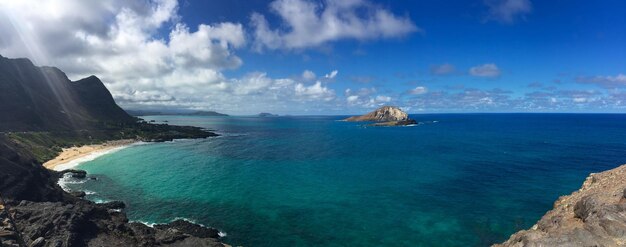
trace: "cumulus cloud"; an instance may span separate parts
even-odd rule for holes
[[[423,94],[427,92],[427,88],[422,86],[417,86],[416,88],[409,90],[409,94],[416,95],[418,95]]]
[[[420,30],[408,17],[396,16],[388,10],[365,0],[352,0],[348,1],[332,0],[325,1],[321,4],[307,0],[276,0],[270,4],[270,8],[282,21],[281,28],[272,28],[264,16],[258,13],[253,13],[250,19],[254,30],[255,48],[259,51],[266,49],[297,49],[315,47],[333,41],[345,39],[366,40],[401,37]]]
[[[430,71],[431,74],[434,75],[448,75],[452,74],[456,72],[456,69],[454,65],[447,63],[444,64],[436,65],[431,66]]]
[[[310,81],[315,79],[316,78],[316,74],[313,72],[309,70],[305,70],[302,74],[302,78],[306,81]]]
[[[469,70],[469,74],[473,76],[482,77],[497,77],[501,74],[500,70],[497,66],[497,65],[492,63],[488,63],[488,64],[479,65],[471,68]]]
[[[335,94],[334,90],[330,89],[327,87],[323,86],[321,82],[318,81],[312,85],[308,86],[304,85],[303,83],[299,83],[295,85],[295,94],[301,97],[298,99],[305,100],[320,100],[329,101],[335,99]]]
[[[484,2],[488,9],[488,14],[487,19],[509,24],[515,22],[517,18],[523,17],[528,14],[532,11],[532,3],[528,0],[485,0]]]
[[[235,52],[249,44],[242,24],[230,22],[203,24],[193,27],[187,26],[178,15],[178,2],[174,0],[132,1],[118,0],[104,1],[56,0],[26,1],[0,1],[0,54],[9,57],[29,57],[38,65],[51,65],[59,67],[75,80],[93,74],[101,78],[119,103],[125,108],[141,108],[149,106],[179,107],[201,109],[216,109],[234,113],[277,109],[291,106],[304,100],[316,100],[327,102],[334,97],[334,91],[318,82],[307,86],[306,82],[315,80],[315,73],[306,70],[301,79],[270,78],[266,73],[258,72],[249,73],[239,78],[228,78],[223,71],[241,68],[243,61]],[[328,75],[335,78],[337,72]]]
[[[361,88],[355,91],[349,88],[345,90],[346,101],[349,106],[355,106],[363,108],[372,108],[382,106],[394,102],[394,97],[387,95],[378,94],[376,88]]]
[[[359,98],[359,96],[357,95],[351,95],[346,97],[346,101],[350,104],[354,104]]]

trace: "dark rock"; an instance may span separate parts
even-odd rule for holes
[[[62,190],[56,183],[57,179],[56,175],[41,166],[30,152],[8,138],[6,135],[0,134],[0,193],[4,199],[40,201],[59,201],[64,200],[64,194]],[[1,116],[5,113],[0,113]]]
[[[97,204],[105,208],[110,209],[124,209],[126,206],[124,202],[120,201],[112,201],[108,202]]]
[[[20,247],[20,246],[17,241],[13,240],[5,240],[1,242],[0,241],[1,245],[0,246],[5,247]]]
[[[216,239],[209,236],[215,236],[211,229],[187,222],[176,222],[171,227],[167,224],[154,229],[139,223],[129,223],[124,213],[112,212],[103,205],[81,200],[72,203],[72,208],[61,202],[26,202],[12,205],[15,215],[16,224],[24,239],[36,239],[43,238],[48,245],[53,246],[151,246],[159,245],[164,246],[224,246]]]
[[[81,198],[86,196],[86,193],[83,191],[74,191],[70,192],[71,195],[77,197]]]
[[[136,120],[116,104],[112,96],[103,83],[97,77],[92,76],[76,81],[70,81],[64,72],[54,67],[37,67],[27,59],[18,59],[0,58],[0,101],[3,111],[0,115],[0,131],[30,131],[53,130],[72,130],[82,128],[87,128],[98,122],[134,123]]]
[[[68,169],[60,172],[61,176],[67,174],[72,177],[81,179],[86,178],[87,172],[83,170],[69,169]]]
[[[574,208],[574,212],[576,216],[576,217],[582,219],[583,221],[591,214],[595,211],[598,204],[597,200],[591,196],[585,196],[579,201],[575,204]]]
[[[416,121],[412,119],[407,119],[409,120],[396,121],[392,121],[388,122],[376,123],[370,125],[372,126],[404,126],[417,124],[417,121]]]
[[[175,229],[179,231],[196,237],[203,238],[215,238],[215,239],[219,238],[219,231],[213,228],[209,228],[184,220],[176,220],[166,224],[160,224],[153,226],[157,229],[165,230],[166,229]]]

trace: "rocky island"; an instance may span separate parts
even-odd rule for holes
[[[261,117],[277,117],[280,115],[264,112],[260,113],[256,116]]]
[[[86,193],[78,191],[67,193],[57,183],[60,177],[67,173],[76,178],[89,179],[84,171],[57,172],[43,168],[42,163],[56,157],[63,148],[102,143],[113,140],[129,139],[147,141],[164,141],[182,138],[205,138],[217,135],[204,129],[193,127],[162,124],[151,124],[131,116],[118,106],[104,84],[95,76],[72,82],[59,68],[35,66],[29,59],[11,59],[0,56],[0,246],[27,246],[31,247],[56,246],[225,246],[220,242],[217,230],[185,221],[177,221],[152,227],[139,223],[130,222],[123,210],[125,206],[123,202],[99,204],[81,199]]]
[[[554,204],[553,209],[549,211],[530,229],[520,231],[514,234],[505,243],[494,245],[494,247],[557,246],[626,246],[626,164],[614,169],[595,174],[591,174],[585,181],[580,189],[567,196],[561,196]]]
[[[399,108],[394,106],[384,106],[364,115],[350,117],[344,120],[346,121],[363,122],[376,122],[371,125],[374,126],[404,126],[418,123],[414,120],[409,118],[407,113],[403,111]]]

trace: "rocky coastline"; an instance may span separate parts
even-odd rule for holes
[[[494,245],[494,247],[557,246],[626,246],[626,164],[614,169],[590,175],[585,181],[580,189],[569,195],[561,196],[554,204],[553,209],[549,211],[530,229],[520,231],[514,234],[504,243]]]
[[[21,175],[24,179],[23,184],[17,183],[16,179],[0,184],[0,246],[145,246],[227,246],[220,242],[220,238],[218,229],[205,227],[188,221],[178,220],[165,224],[161,224],[151,227],[141,223],[130,222],[124,213],[125,203],[116,201],[99,204],[82,199],[84,192],[76,191],[65,193],[57,183],[62,176],[70,176],[76,179],[90,179],[84,170],[68,170],[57,172],[45,169],[26,150],[21,150],[19,146],[4,137],[0,136],[0,168],[9,168],[5,171],[11,172],[13,168],[21,168],[12,177],[17,178]]]
[[[59,177],[65,174],[46,169],[42,164],[57,157],[64,148],[105,143],[114,140],[165,141],[188,138],[205,138],[217,135],[202,128],[187,126],[176,126],[165,124],[152,124],[131,116],[117,105],[104,83],[94,76],[71,82],[59,68],[35,66],[30,60],[22,58],[11,59],[0,56],[0,99],[4,100],[0,114],[0,246],[57,246],[61,247],[82,246],[222,246],[215,229],[207,228],[188,222],[175,222],[152,228],[140,223],[130,223],[123,210],[125,205],[121,202],[98,204],[83,199],[85,192],[76,191],[69,193],[63,190],[58,184]],[[68,171],[74,179],[89,179],[84,171]]]

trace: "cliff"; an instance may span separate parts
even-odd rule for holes
[[[24,58],[16,59],[11,59],[0,56],[0,114],[0,131],[14,131],[69,130],[94,128],[96,124],[105,122],[124,123],[137,121],[115,103],[114,99],[101,81],[97,77],[92,76],[76,81],[70,81],[62,71],[53,67],[37,67],[29,60]]]
[[[68,194],[56,184],[61,174],[44,168],[42,162],[56,155],[62,147],[100,142],[108,140],[133,138],[148,141],[162,141],[177,138],[202,138],[216,135],[197,127],[148,124],[130,116],[117,105],[103,83],[95,75],[72,83],[59,68],[37,67],[27,59],[10,59],[0,56],[0,246],[223,246],[219,241],[217,230],[200,226],[189,222],[177,221],[153,228],[137,223],[130,223],[123,212],[123,203],[101,205],[81,199],[79,194]]]
[[[626,164],[617,168],[596,174],[591,174],[585,181],[580,189],[570,195],[560,197],[554,204],[554,208],[546,213],[531,229],[521,231],[514,234],[505,242],[493,246],[513,246],[517,247],[528,246],[626,246]]]

